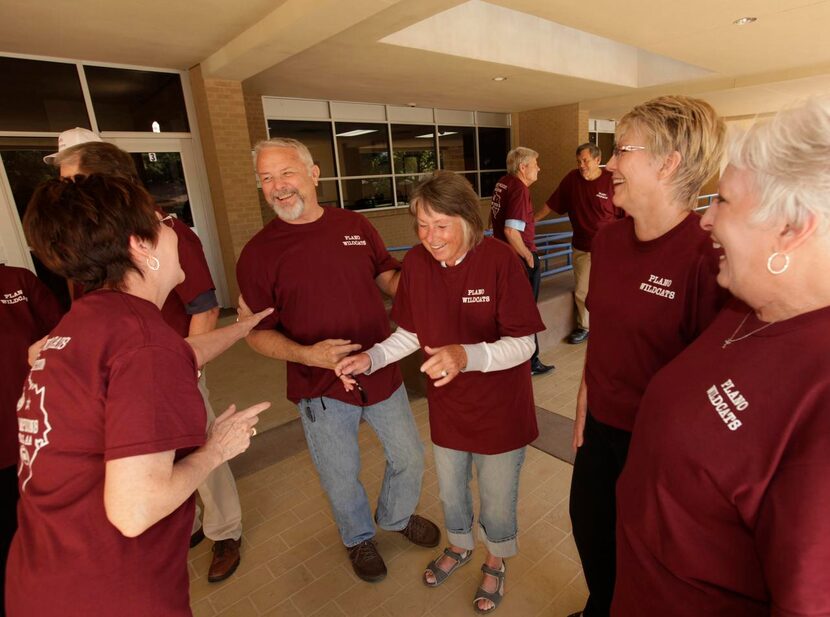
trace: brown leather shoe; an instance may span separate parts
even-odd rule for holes
[[[406,527],[398,532],[402,534],[413,543],[421,547],[432,548],[438,546],[441,538],[441,534],[439,528],[429,520],[416,514],[412,514],[410,517]]]
[[[384,579],[388,573],[384,562],[375,545],[374,541],[370,539],[362,542],[352,547],[347,547],[347,551],[355,574],[361,579],[368,582],[378,582]]]
[[[228,539],[215,542],[213,548],[214,555],[210,567],[208,577],[208,582],[219,582],[225,580],[233,574],[239,565],[241,560],[240,555],[241,538],[238,540]]]

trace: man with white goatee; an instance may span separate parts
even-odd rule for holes
[[[243,249],[237,265],[237,278],[244,302],[255,312],[269,306],[275,309],[248,337],[249,346],[266,356],[287,361],[287,397],[297,405],[308,445],[356,575],[371,583],[385,578],[386,567],[374,543],[375,523],[382,529],[400,532],[417,546],[437,547],[441,533],[432,522],[413,513],[419,499],[423,469],[423,450],[398,368],[395,364],[361,377],[358,387],[347,393],[332,369],[345,355],[368,348],[390,336],[390,328],[381,293],[393,296],[397,288],[401,265],[388,254],[378,233],[364,216],[344,209],[319,206],[316,191],[320,171],[305,145],[293,139],[272,139],[256,145],[256,168],[264,196],[278,216],[255,235]],[[386,453],[387,465],[374,517],[365,491],[359,479],[360,459],[357,429],[362,418],[374,429]]]

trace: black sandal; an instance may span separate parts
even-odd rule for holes
[[[440,556],[430,562],[427,566],[422,579],[424,584],[429,587],[436,587],[440,585],[458,568],[469,562],[472,556],[472,550],[465,551],[461,553],[455,552],[448,547],[444,549],[443,554],[450,558],[455,562],[448,571],[445,571],[438,566],[438,561],[442,558]],[[435,578],[435,583],[428,582],[425,576],[427,571],[432,573]]]
[[[503,559],[500,570],[496,570],[484,564],[481,566],[481,570],[484,574],[494,576],[498,581],[498,586],[496,592],[486,592],[481,585],[477,590],[473,602],[475,612],[479,614],[488,614],[495,610],[499,605],[504,595],[504,579],[506,568],[506,563]],[[493,603],[493,606],[487,609],[480,609],[477,603],[481,600],[488,600]]]

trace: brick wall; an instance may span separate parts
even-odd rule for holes
[[[541,170],[538,181],[530,187],[534,206],[538,209],[546,200],[566,174],[575,167],[575,150],[578,145],[588,141],[588,112],[579,109],[578,103],[516,113],[512,115],[512,132],[513,146],[525,146],[539,152],[539,163]]]
[[[246,112],[246,106],[240,82],[214,79],[204,79],[198,66],[190,70],[191,85],[204,148],[206,166],[230,297],[234,301],[238,293],[235,272],[235,263],[244,245],[263,225],[252,162],[251,149],[251,139]]]

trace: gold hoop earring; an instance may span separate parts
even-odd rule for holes
[[[790,263],[790,259],[788,254],[784,253],[774,252],[768,259],[767,264],[767,268],[770,273],[774,275],[778,275],[784,273],[788,268]],[[772,265],[774,260],[779,257],[780,256],[784,257],[784,262],[781,268],[775,270]]]
[[[151,255],[147,257],[145,261],[149,269],[153,271],[158,271],[160,267],[160,263],[157,257]]]

